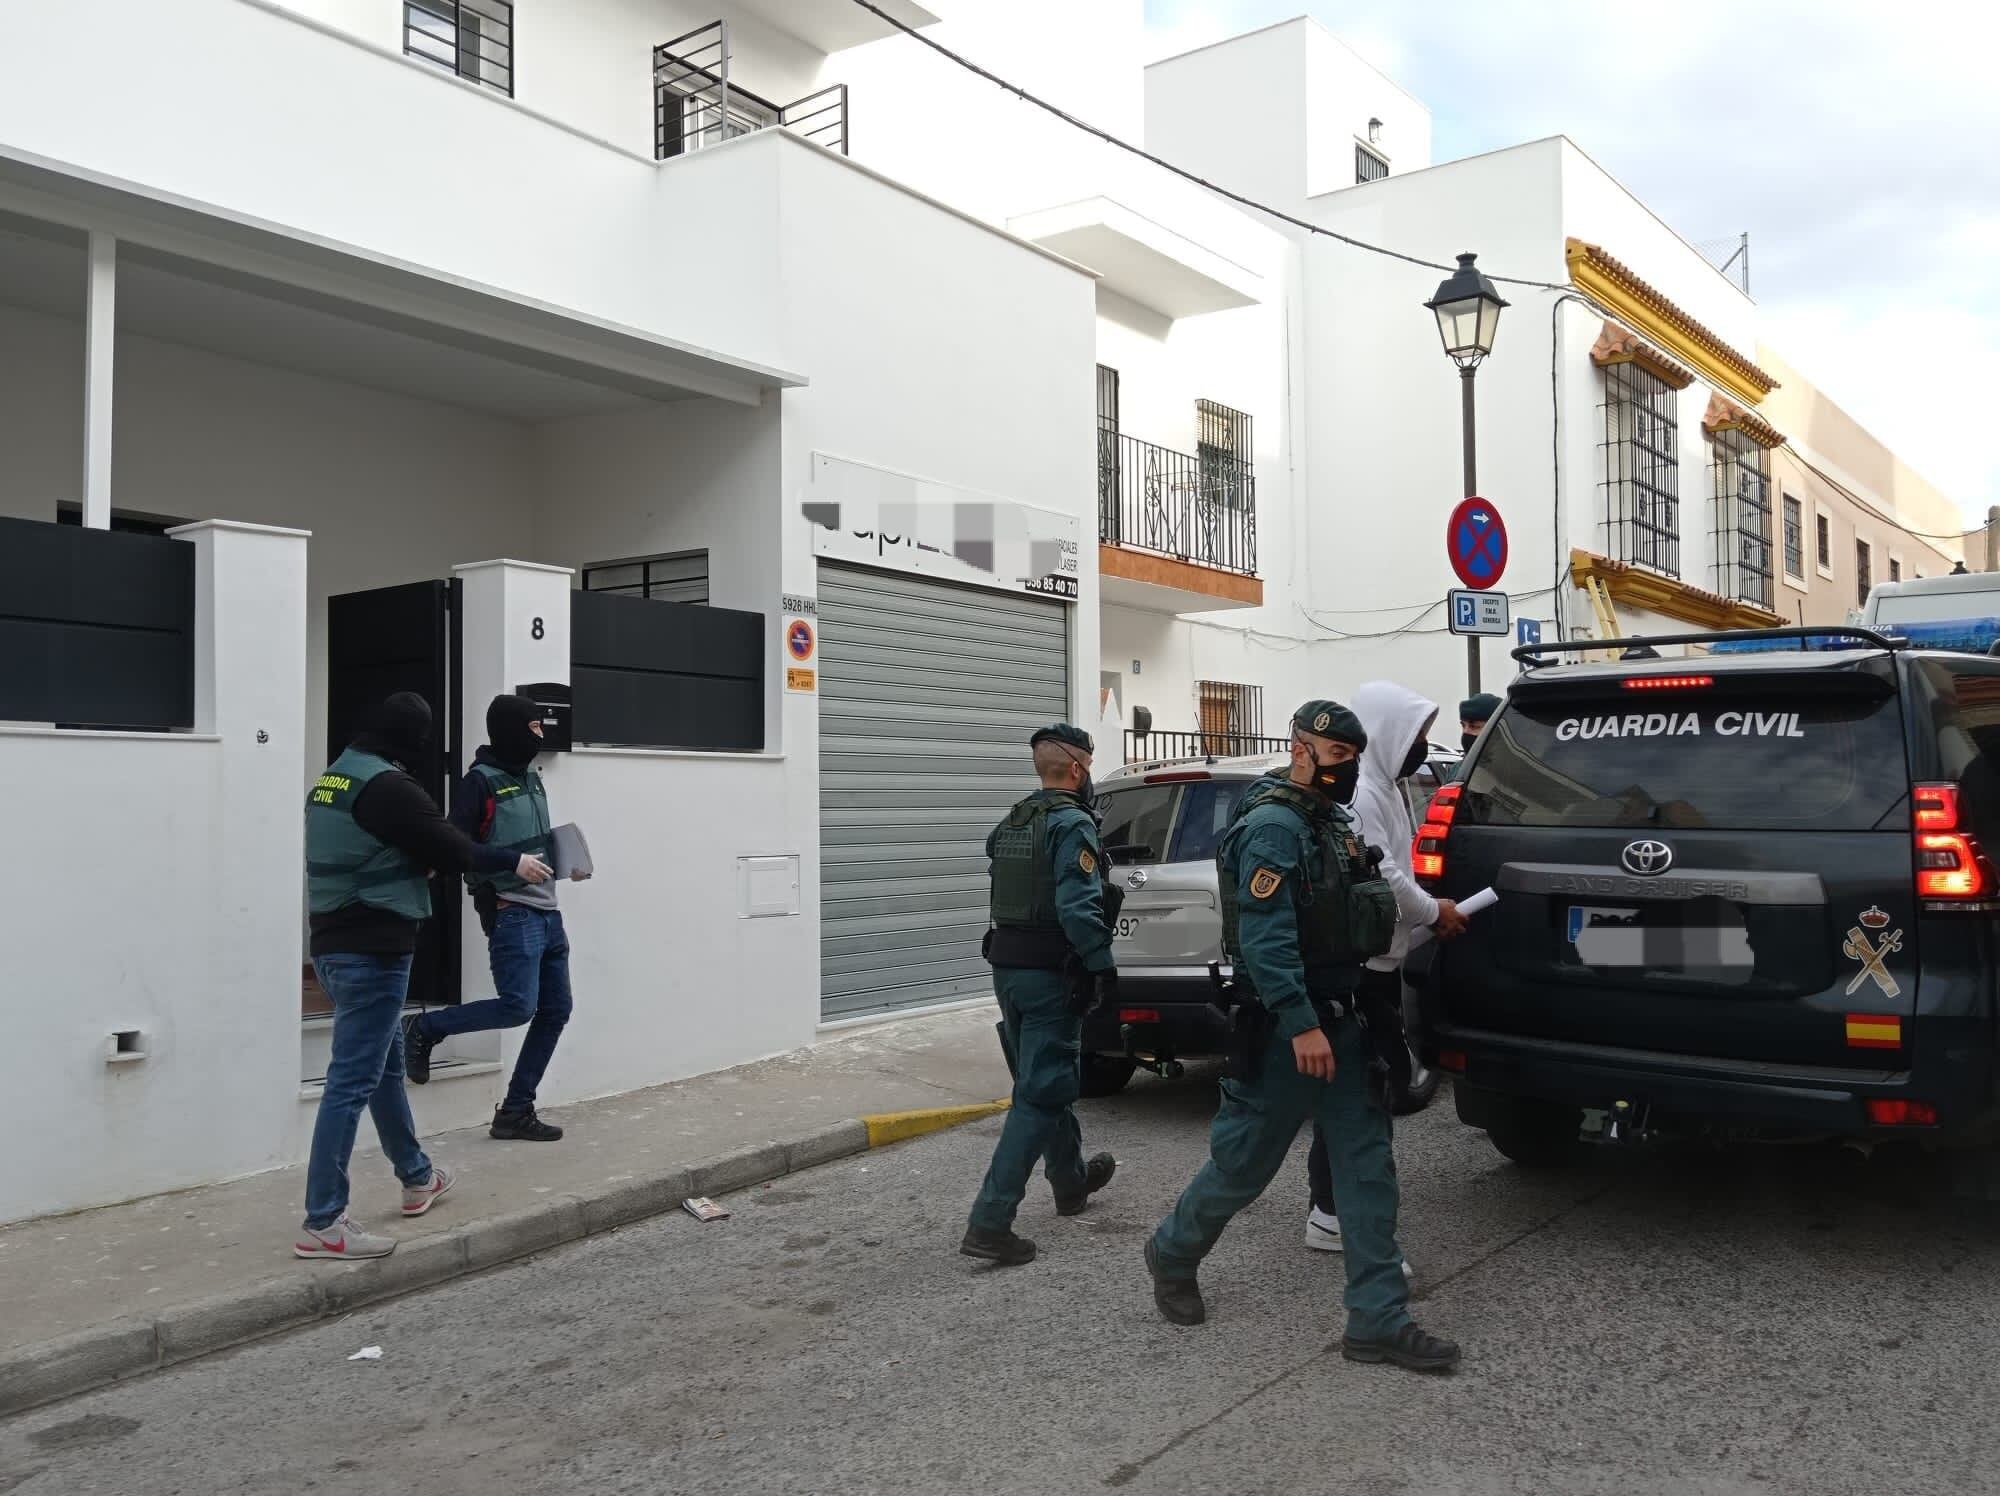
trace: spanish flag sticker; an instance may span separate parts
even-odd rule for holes
[[[1849,1047],[1870,1048],[1900,1048],[1902,1044],[1901,1019],[1895,1015],[1849,1013],[1845,1018],[1846,1040]]]

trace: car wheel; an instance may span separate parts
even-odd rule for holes
[[[1413,1080],[1411,1086],[1399,1097],[1393,1113],[1399,1116],[1413,1115],[1426,1109],[1434,1099],[1441,1084],[1441,1073],[1434,1066],[1427,1066],[1413,1057]]]
[[[1137,1061],[1123,1056],[1087,1053],[1082,1058],[1082,1068],[1080,1094],[1084,1097],[1102,1097],[1115,1094],[1124,1089],[1137,1069]]]
[[[1498,1151],[1517,1166],[1526,1169],[1553,1169],[1576,1163],[1581,1157],[1584,1146],[1579,1138],[1581,1119],[1578,1109],[1517,1098],[1500,1100],[1485,1124],[1490,1140]]]

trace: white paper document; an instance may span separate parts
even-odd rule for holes
[[[1462,914],[1472,916],[1492,907],[1498,902],[1498,894],[1493,888],[1488,887],[1459,902],[1457,907]]]
[[[551,864],[558,879],[569,880],[580,874],[586,877],[591,876],[594,870],[587,842],[579,827],[571,822],[552,828],[550,835]]]

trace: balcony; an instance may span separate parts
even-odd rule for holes
[[[1164,761],[1178,761],[1201,758],[1213,759],[1264,754],[1283,754],[1289,750],[1290,739],[1230,732],[1146,730],[1126,729],[1124,733],[1124,761],[1126,765]]]
[[[1256,573],[1255,471],[1249,461],[1205,447],[1200,456],[1179,452],[1123,434],[1102,422],[1098,433],[1100,569],[1104,601],[1149,611],[1175,614],[1261,606],[1264,588]]]
[[[730,75],[730,27],[719,20],[654,48],[655,159],[665,160],[766,128],[786,128],[843,156],[848,153],[847,87],[843,84],[830,85],[789,104],[777,104],[733,82]]]
[[[1101,196],[1013,218],[1006,224],[1010,231],[1092,269],[1100,278],[1100,285],[1170,321],[1259,304],[1270,296],[1263,276],[1192,237],[1110,198]],[[1199,219],[1191,228],[1209,227]]]

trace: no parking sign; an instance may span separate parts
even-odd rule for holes
[[[1497,586],[1505,572],[1509,549],[1506,528],[1496,507],[1482,497],[1468,497],[1453,509],[1447,528],[1448,555],[1454,572],[1466,588],[1484,590]]]

